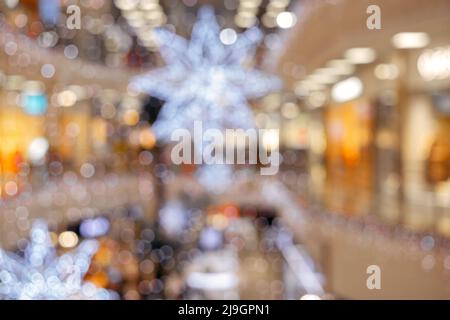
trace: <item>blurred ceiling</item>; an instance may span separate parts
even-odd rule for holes
[[[322,66],[329,60],[342,58],[343,51],[349,48],[368,46],[374,48],[381,54],[385,51],[391,51],[393,47],[391,41],[392,36],[399,32],[427,32],[432,36],[432,42],[439,44],[439,34],[446,38],[450,33],[450,0],[442,0],[334,0],[332,1],[300,1],[301,5],[297,7],[298,24],[290,32],[278,61],[278,71],[285,78],[287,85],[291,86],[305,75]],[[366,12],[368,5],[379,5],[381,9],[382,30],[369,30],[365,24],[368,16]],[[302,66],[304,70],[303,74],[294,74],[290,72],[293,66]]]

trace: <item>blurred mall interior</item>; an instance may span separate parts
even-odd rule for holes
[[[450,0],[0,0],[0,249],[0,299],[370,299],[450,299]],[[257,148],[279,156],[281,161],[277,175],[261,175],[266,163],[227,165],[175,164],[172,155],[174,144],[160,138],[157,130],[190,126],[195,119],[222,129],[239,128],[244,123],[261,131]],[[381,288],[370,287],[371,265],[379,271]]]

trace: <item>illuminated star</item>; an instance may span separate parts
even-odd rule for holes
[[[115,293],[107,290],[98,288],[93,284],[83,280],[84,276],[88,270],[92,257],[98,249],[98,243],[94,240],[83,241],[75,251],[67,253],[61,256],[57,256],[49,234],[47,225],[43,220],[38,220],[33,225],[30,240],[25,250],[23,257],[0,250],[0,299],[19,300],[71,300],[75,299],[88,300],[107,300],[116,298]]]
[[[194,121],[202,121],[205,129],[211,128],[224,129],[248,129],[254,127],[254,123],[252,113],[247,100],[261,97],[269,93],[280,89],[281,83],[278,78],[252,68],[248,64],[254,57],[256,49],[262,38],[262,33],[258,29],[253,28],[238,36],[234,32],[225,44],[221,42],[220,29],[213,11],[210,7],[202,7],[199,12],[198,19],[193,28],[190,42],[183,38],[163,28],[155,29],[155,37],[166,66],[143,75],[135,77],[131,82],[131,86],[138,91],[147,93],[160,99],[166,101],[153,128],[156,135],[160,140],[169,141],[173,131],[180,128],[192,131]]]

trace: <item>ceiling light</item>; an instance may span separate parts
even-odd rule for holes
[[[336,75],[323,73],[324,72],[320,71],[322,69],[318,69],[313,74],[308,77],[308,79],[320,84],[330,84],[335,83],[338,79],[338,77]]]
[[[399,49],[413,49],[426,47],[430,43],[430,39],[427,33],[421,32],[401,32],[403,33],[398,33],[392,37],[392,42],[395,47]]]
[[[344,59],[335,59],[337,60],[332,60],[327,63],[327,67],[332,69],[335,75],[343,76],[352,74],[355,70],[355,66],[348,61]]]
[[[352,48],[347,50],[344,55],[346,59],[350,62],[354,64],[365,64],[372,63],[376,58],[376,53],[374,49],[365,47],[367,48]]]
[[[336,68],[326,67],[324,68],[320,68],[315,71],[314,74],[324,77],[328,78],[325,84],[328,84],[333,83],[337,81],[339,76],[345,75],[346,74],[341,71],[343,70],[339,70]]]
[[[311,108],[318,108],[324,105],[327,101],[327,97],[324,92],[320,91],[316,91],[311,93],[308,99],[308,103]]]
[[[382,80],[392,80],[397,78],[399,74],[399,72],[398,67],[394,64],[381,64],[377,65],[374,71],[375,76],[379,79]]]
[[[433,49],[425,50],[419,57],[417,63],[417,67],[420,75],[427,81],[438,80],[442,80],[450,78],[450,46],[445,47],[441,47]]]
[[[363,89],[363,85],[360,79],[356,77],[352,77],[337,83],[334,85],[331,92],[333,100],[340,103],[352,100],[358,97],[362,94]]]
[[[296,24],[297,20],[296,15],[291,12],[290,12],[285,11],[278,14],[276,20],[278,26],[283,29],[287,29],[292,27]]]
[[[305,96],[306,96],[312,91],[317,91],[325,89],[325,86],[322,84],[320,84],[311,80],[304,80],[297,83],[294,90],[296,95],[300,97]]]

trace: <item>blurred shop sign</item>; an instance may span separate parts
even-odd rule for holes
[[[46,96],[44,94],[32,95],[25,94],[23,95],[22,96],[22,105],[24,109],[28,114],[33,115],[41,115],[45,113],[47,109],[48,104]]]
[[[48,102],[43,83],[36,81],[26,81],[23,85],[22,89],[21,98],[21,105],[25,112],[31,115],[41,115],[45,113],[48,106]]]

